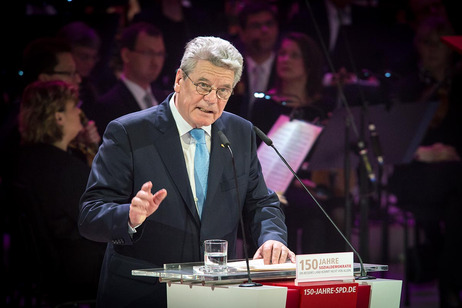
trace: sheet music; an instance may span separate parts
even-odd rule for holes
[[[298,170],[321,132],[323,128],[319,126],[300,120],[292,120],[291,122],[289,117],[285,115],[281,115],[275,123],[268,134],[268,138],[272,139],[274,146],[286,160],[295,172]],[[262,172],[268,187],[278,193],[285,193],[294,176],[281,160],[273,148],[263,143],[258,148],[257,152],[262,168]]]

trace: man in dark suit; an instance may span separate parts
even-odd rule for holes
[[[287,231],[277,195],[266,187],[256,152],[256,138],[251,123],[233,114],[223,111],[234,87],[241,77],[243,58],[236,48],[226,41],[216,37],[198,37],[187,44],[184,56],[175,78],[174,91],[160,105],[121,117],[109,123],[101,146],[93,164],[86,191],[82,196],[79,226],[83,236],[96,241],[108,242],[99,289],[98,303],[103,307],[135,306],[166,307],[166,286],[151,278],[133,277],[130,272],[134,269],[160,267],[167,263],[202,261],[204,252],[203,240],[215,238],[228,240],[228,258],[236,258],[236,241],[241,211],[252,223],[250,227],[252,239],[259,247],[253,258],[263,258],[265,263],[284,263],[288,259],[295,263],[295,255],[286,247]],[[191,132],[194,128],[205,130],[205,143],[209,157],[207,189],[202,209],[194,172],[196,166],[194,162],[196,143]],[[227,149],[221,146],[219,130],[227,136],[233,150],[240,195],[237,199],[231,155]]]
[[[276,79],[275,55],[277,42],[279,35],[279,28],[277,8],[265,2],[250,2],[239,12],[239,39],[236,44],[244,56],[244,69],[241,81],[237,85],[227,107],[227,111],[235,113],[247,119],[250,119],[254,98],[254,92],[264,92],[273,87]]]
[[[166,56],[166,52],[162,32],[152,24],[145,22],[138,22],[127,27],[121,35],[120,42],[120,58],[123,64],[121,74],[119,79],[110,90],[99,98],[93,112],[90,116],[98,123],[99,133],[103,134],[108,123],[112,120],[120,116],[136,111],[148,108],[161,102],[168,93],[161,88],[156,82],[162,70]]]

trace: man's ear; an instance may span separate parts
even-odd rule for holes
[[[125,47],[120,50],[120,56],[123,62],[126,63],[124,62],[129,62],[129,57],[128,55],[130,51],[128,48]]]
[[[179,69],[178,69],[175,77],[174,90],[175,92],[179,92],[181,87],[180,85],[180,81],[183,77],[183,72]]]

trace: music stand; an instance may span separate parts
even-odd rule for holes
[[[372,105],[368,107],[365,122],[375,124],[383,152],[384,164],[389,165],[403,164],[411,162],[415,152],[422,139],[438,105],[436,101],[396,104],[388,108],[384,105]],[[360,161],[359,155],[349,155],[345,149],[355,150],[359,140],[359,136],[354,136],[349,133],[345,123],[349,120],[359,124],[362,113],[361,106],[349,107],[353,120],[349,115],[346,108],[342,107],[335,110],[327,125],[321,133],[314,145],[308,157],[308,170],[344,168],[346,159],[349,159],[351,168],[358,168]],[[364,227],[366,232],[361,232],[360,242],[365,248],[363,252],[368,256],[368,236],[367,227]],[[369,162],[377,162],[371,151],[368,151]],[[351,214],[347,207],[345,221],[350,222]],[[370,143],[369,134],[364,134],[366,146]],[[345,136],[348,136],[349,145],[345,144]],[[361,225],[367,226],[367,221],[360,221]],[[367,215],[361,215],[362,218],[367,218]]]

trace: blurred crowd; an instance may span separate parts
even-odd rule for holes
[[[431,267],[415,269],[431,276],[421,279],[438,279],[441,307],[461,307],[459,273],[447,261],[455,257],[461,242],[457,221],[462,213],[461,165],[462,141],[460,137],[462,88],[460,55],[440,38],[462,34],[462,25],[453,1],[435,0],[311,0],[269,1],[233,0],[211,1],[183,0],[24,1],[5,4],[0,26],[3,42],[0,69],[0,201],[4,208],[1,218],[3,263],[1,276],[12,280],[2,297],[9,306],[41,294],[41,300],[52,305],[70,300],[94,300],[104,247],[84,239],[77,232],[78,202],[85,187],[92,160],[103,137],[106,125],[118,116],[160,104],[172,90],[175,76],[186,42],[197,36],[219,36],[232,42],[244,56],[244,72],[225,109],[246,118],[267,133],[281,115],[325,126],[334,112],[340,108],[357,106],[364,111],[371,105],[384,105],[388,111],[396,105],[436,103],[434,114],[414,150],[412,161],[394,163],[387,167],[377,186],[360,191],[361,168],[349,170],[336,166],[319,170],[309,169],[310,155],[297,172],[342,230],[351,222],[345,220],[345,199],[356,202],[355,196],[368,194],[372,208],[380,209],[382,205],[374,198],[377,187],[396,197],[398,207],[411,213],[425,235],[419,244],[426,248],[418,257]],[[294,181],[285,192],[278,192],[284,207],[289,233],[289,247],[296,253],[345,251],[345,244],[298,183]],[[60,288],[59,296],[51,296],[55,288]],[[59,279],[48,279],[59,274]]]

